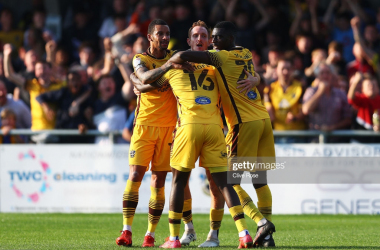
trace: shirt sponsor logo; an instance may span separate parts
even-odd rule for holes
[[[198,96],[197,98],[196,96],[195,102],[198,104],[202,105],[206,105],[211,103],[211,99],[209,97],[203,96]]]
[[[248,92],[247,96],[250,100],[254,100],[257,99],[257,93],[256,92],[251,90],[251,91]]]

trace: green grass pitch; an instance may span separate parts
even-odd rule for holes
[[[124,249],[124,247],[119,247],[114,243],[122,227],[122,214],[14,214],[0,213],[0,249]],[[362,215],[274,215],[273,218],[277,231],[274,236],[278,249],[380,249],[380,216]],[[221,249],[236,249],[238,245],[238,235],[232,219],[229,215],[225,215],[220,232]],[[193,219],[198,238],[196,242],[185,248],[195,248],[206,239],[209,228],[208,214],[194,214]],[[134,219],[133,230],[133,245],[131,249],[140,248],[147,226],[147,214],[137,214]],[[169,233],[167,215],[163,215],[156,231],[156,246],[162,244]],[[250,220],[248,224],[252,235],[256,232],[256,225]],[[184,230],[182,225],[181,235]]]

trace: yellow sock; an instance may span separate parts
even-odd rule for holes
[[[188,199],[184,201],[183,212],[182,221],[183,219],[184,224],[186,224],[192,221],[192,210],[191,212],[192,206],[192,199]]]
[[[126,188],[125,188],[123,196],[123,225],[132,225],[135,212],[138,202],[139,194],[139,190],[141,183],[142,182],[133,182],[129,180],[127,180]]]
[[[210,229],[213,230],[219,230],[219,229],[221,226],[221,222],[223,218],[224,213],[224,209],[215,209],[211,208],[210,211]]]
[[[151,191],[151,194],[149,202],[148,224],[148,232],[155,232],[156,228],[161,216],[165,203],[165,187],[159,188],[150,187]]]
[[[241,205],[239,205],[229,208],[229,210],[235,222],[235,224],[237,228],[238,232],[240,232],[244,230],[247,230],[247,225],[245,220],[244,215],[243,209]]]
[[[177,213],[173,211],[169,211],[169,221],[170,237],[179,237],[181,223],[182,213]]]
[[[240,185],[235,185],[233,186],[236,192],[239,197],[241,204],[244,210],[244,213],[256,222],[256,225],[261,219],[265,218],[264,217],[257,208],[248,194],[242,189]]]
[[[267,220],[272,221],[272,217],[271,219],[272,213],[272,197],[271,192],[268,185],[263,186],[263,187],[256,189],[256,191],[258,199],[258,209]]]

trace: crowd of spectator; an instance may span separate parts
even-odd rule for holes
[[[129,141],[132,133],[136,98],[129,76],[133,70],[131,63],[134,54],[146,51],[149,45],[146,37],[149,21],[159,18],[164,20],[169,24],[171,31],[170,49],[187,50],[188,27],[198,20],[203,20],[211,27],[221,20],[233,21],[237,27],[236,44],[252,50],[254,69],[263,77],[259,89],[275,130],[319,130],[328,131],[346,129],[378,130],[379,126],[373,126],[373,113],[380,111],[379,77],[380,51],[380,8],[371,8],[366,1],[350,0],[330,0],[327,7],[317,0],[198,0],[186,1],[176,0],[158,1],[112,0],[112,11],[107,14],[101,1],[79,0],[68,6],[62,19],[61,35],[50,30],[46,24],[47,11],[42,1],[36,1],[28,20],[14,20],[15,11],[0,5],[0,85],[1,143],[28,142],[29,138],[8,135],[11,129],[22,128],[35,130],[60,129],[77,129],[82,133],[89,129],[96,129],[100,131],[123,130],[122,138],[115,138],[120,143]],[[110,143],[108,137],[88,137],[39,135],[32,137],[32,141],[71,143]],[[307,142],[302,138],[279,138],[278,142]],[[340,138],[332,138],[332,142],[343,140]]]

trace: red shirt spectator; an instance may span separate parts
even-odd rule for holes
[[[362,93],[355,92],[358,85],[361,81],[363,77],[361,74],[356,74],[352,79],[350,88],[348,94],[348,101],[354,108],[358,110],[356,119],[357,123],[363,127],[368,130],[372,130],[373,128],[372,116],[375,110],[380,108],[380,96],[378,93],[378,89],[376,79],[370,75],[365,75],[362,84]]]
[[[372,66],[365,60],[363,50],[359,43],[355,43],[354,47],[353,48],[353,53],[356,59],[355,60],[350,62],[347,66],[347,71],[348,79],[350,79],[356,72],[365,73],[375,74],[375,73]]]

